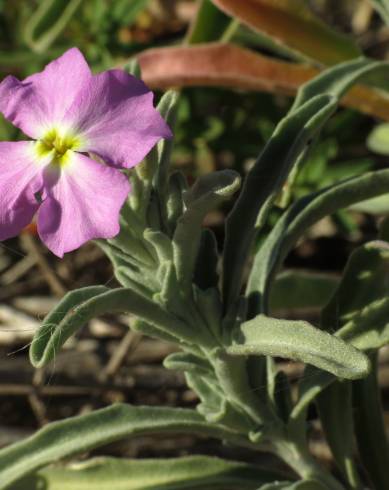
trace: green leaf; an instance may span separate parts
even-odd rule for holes
[[[185,344],[182,340],[168,332],[152,325],[140,319],[135,319],[131,324],[131,330],[141,333],[141,334],[167,342]]]
[[[328,70],[318,77],[305,84],[298,92],[290,112],[292,112],[318,93],[322,92],[336,97],[338,101],[342,94],[352,86],[356,80],[368,74],[375,73],[379,74],[385,70],[387,66],[386,63],[376,62],[364,58],[360,58],[353,61],[335,66],[332,70]],[[295,184],[295,181],[303,166],[305,159],[303,155],[295,164],[285,185],[286,190],[282,197],[286,200]]]
[[[111,488],[118,490],[191,490],[199,489],[244,490],[255,490],[259,484],[279,478],[279,474],[252,465],[219,459],[215,457],[197,456],[189,456],[182,458],[160,459],[123,460],[112,458],[96,458],[64,468],[55,467],[42,470],[36,475],[25,481],[29,485],[28,490],[38,490],[43,487],[48,490],[107,490]],[[11,486],[8,490],[19,490],[26,489],[21,481],[20,485]]]
[[[49,342],[52,336],[54,330],[64,319],[67,314],[72,311],[81,304],[90,299],[105,293],[110,290],[103,286],[91,286],[72,291],[66,294],[59,303],[45,318],[42,326],[36,334],[31,347],[31,354],[34,358],[33,363],[34,364],[39,347]]]
[[[233,304],[239,295],[242,282],[242,273],[252,241],[255,235],[255,222],[259,228],[264,222],[273,202],[294,166],[304,155],[312,139],[316,138],[322,127],[334,111],[340,99],[351,86],[366,75],[387,71],[388,64],[366,59],[360,59],[343,63],[325,71],[300,89],[289,113],[279,124],[247,177],[238,200],[226,222],[226,239],[223,266],[223,293],[226,304]]]
[[[353,383],[353,404],[354,422],[356,430],[356,436],[359,453],[363,465],[373,483],[376,490],[389,488],[389,474],[388,470],[389,454],[389,444],[386,435],[386,425],[384,420],[380,396],[380,389],[377,379],[377,357],[373,356],[372,363],[373,369],[367,378]]]
[[[304,234],[308,228],[324,217],[338,210],[369,198],[387,193],[389,189],[389,170],[382,170],[355,177],[313,194],[306,196],[298,201],[288,209],[278,221],[255,256],[247,287],[247,292],[250,302],[249,316],[253,317],[259,311],[265,313],[268,309],[268,299],[274,277],[286,256]]]
[[[61,459],[85,452],[95,448],[124,438],[159,433],[177,433],[202,434],[232,441],[240,441],[239,435],[233,431],[222,428],[216,424],[210,425],[197,413],[192,410],[185,409],[150,407],[134,407],[123,404],[117,404],[88,414],[69,418],[62,421],[50,423],[30,437],[0,450],[0,474],[1,484],[3,488],[30,473]]]
[[[376,241],[365,244],[354,251],[350,257],[343,274],[342,280],[327,306],[322,310],[321,321],[322,329],[333,330],[335,324],[338,329],[336,335],[362,350],[376,349],[389,343],[389,323],[388,319],[389,309],[388,287],[389,275],[389,243],[382,241]]]
[[[257,424],[256,431],[266,425],[266,420],[273,421],[274,418],[261,394],[253,390],[248,377],[247,368],[247,363],[240,357],[233,357],[222,348],[217,348],[212,351],[213,364],[218,381],[225,395],[231,404],[239,411],[246,415]]]
[[[275,319],[259,315],[252,320],[242,323],[235,337],[236,343],[227,349],[229,353],[235,355],[264,355],[277,356],[302,361],[334,374],[338,377],[350,379],[354,379],[366,376],[369,371],[369,362],[367,357],[355,348],[336,337],[314,327],[307,322]]]
[[[202,0],[199,7],[196,15],[189,29],[186,39],[186,44],[196,44],[219,40],[230,24],[232,19],[226,15],[212,4],[210,0]]]
[[[305,422],[307,411],[309,406],[322,390],[334,382],[336,378],[328,372],[322,371],[312,366],[307,366],[304,371],[304,373],[298,385],[298,399],[290,415],[289,427],[291,432],[297,436],[302,433],[305,433]]]
[[[193,372],[198,375],[212,375],[213,371],[211,365],[203,358],[195,355],[191,353],[183,352],[179,352],[171,354],[165,358],[163,363],[165,368],[170,369],[185,372],[183,371]]]
[[[367,139],[367,145],[370,150],[377,153],[384,155],[389,155],[389,123],[382,123],[377,125],[376,125],[369,135]]]
[[[286,423],[288,422],[291,413],[293,408],[292,395],[290,383],[288,377],[284,371],[278,371],[274,378],[274,388],[272,391],[271,396],[279,417]]]
[[[324,71],[320,75],[306,83],[299,89],[290,112],[293,113],[294,111],[319,94],[325,94],[328,96],[335,97],[338,101],[356,82],[365,77],[375,74],[385,74],[388,68],[388,63],[362,57],[357,59],[342,63]]]
[[[240,188],[240,177],[237,172],[230,170],[224,170],[205,175],[197,180],[193,186],[188,190],[185,196],[186,209],[183,215],[179,218],[173,238],[174,255],[178,278],[185,290],[188,290],[191,286],[202,233],[201,226],[206,215],[210,211],[232,196]]]
[[[354,318],[359,316],[361,310],[376,300],[387,299],[389,275],[389,243],[377,240],[365,244],[355,250],[351,255],[344,270],[341,281],[330,300],[322,312],[321,319],[322,328],[328,330],[333,329],[335,324],[339,328],[343,327],[347,322]]]
[[[194,390],[202,402],[196,408],[210,424],[222,424],[237,432],[247,434],[255,428],[252,422],[239,410],[229,402],[219,385],[218,381],[213,374],[207,375],[199,375],[193,371],[185,373],[187,385]]]
[[[384,195],[374,198],[363,201],[357,204],[352,206],[351,209],[359,212],[366,213],[374,215],[389,215],[389,194],[384,194]]]
[[[198,339],[199,332],[194,332],[188,325],[164,310],[152,301],[136,293],[132,289],[120,288],[112,290],[103,287],[101,293],[96,295],[96,290],[91,290],[94,294],[86,299],[82,300],[83,289],[69,294],[60,303],[54,311],[47,316],[42,325],[34,337],[30,350],[30,360],[35,367],[43,366],[53,359],[64,342],[88,321],[92,318],[101,314],[117,312],[130,312],[162,330],[170,331],[184,340],[193,338],[193,334]],[[79,302],[74,303],[74,298],[81,298]]]
[[[389,248],[387,242],[375,241],[364,245],[355,250],[348,261],[342,280],[322,314],[322,328],[333,332],[334,326],[339,330],[334,334],[356,347],[365,350],[376,349],[385,344],[389,341],[389,324],[387,320],[389,313],[389,302],[387,296]],[[347,385],[330,384],[336,379],[311,368],[307,368],[299,385],[299,399],[292,412],[291,423],[298,427],[304,419],[307,407],[316,397],[324,419],[323,425],[328,434],[330,444],[340,466],[354,484],[359,484],[352,461],[351,429],[342,418],[346,413],[347,402],[341,398],[347,394]],[[342,440],[336,440],[341,427]],[[347,439],[347,426],[349,435]],[[340,411],[339,406],[344,407]]]
[[[354,409],[352,401],[352,384],[349,382],[339,382],[337,381],[326,388],[316,397],[316,402],[319,412],[320,420],[329,446],[336,462],[346,478],[352,489],[361,489],[361,484],[354,458],[355,451],[354,434],[353,413]]]
[[[188,187],[186,179],[181,172],[173,172],[170,176],[168,182],[167,197],[166,201],[167,221],[169,230],[174,231],[176,227],[177,221],[183,213],[185,208],[185,204],[183,198],[184,194]]]
[[[168,183],[168,173],[170,162],[170,158],[173,145],[173,139],[162,139],[151,152],[148,158],[156,160],[156,172],[153,178],[153,185],[156,190],[164,196],[166,192]],[[157,107],[162,117],[170,127],[173,130],[175,124],[179,99],[179,95],[177,91],[170,90],[163,95]]]
[[[323,307],[329,300],[340,280],[336,275],[296,270],[286,270],[279,274],[276,278],[270,294],[270,311],[281,310],[314,309]]]
[[[24,37],[27,44],[30,48],[38,53],[42,53],[51,45],[64,29],[81,4],[82,0],[42,0],[37,9],[30,18],[26,24],[25,28]]]
[[[259,213],[261,222],[265,219],[274,198],[281,188],[295,162],[311,140],[334,111],[336,107],[336,101],[329,97],[325,95],[315,97],[280,122],[252,169],[247,176],[240,195],[226,222],[226,240],[224,249],[223,268],[223,291],[226,304],[233,304],[240,292],[243,271],[247,255],[255,234],[255,226]]]

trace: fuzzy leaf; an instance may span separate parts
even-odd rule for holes
[[[280,122],[252,169],[247,176],[240,195],[226,222],[226,241],[224,250],[223,279],[223,290],[226,304],[232,304],[240,293],[242,274],[248,252],[255,233],[254,227],[260,212],[264,219],[276,194],[281,188],[290,170],[299,156],[306,148],[309,142],[320,129],[334,111],[336,107],[336,101],[332,98],[325,95],[319,95],[302,106]]]
[[[287,255],[301,237],[305,234],[307,229],[324,217],[338,210],[369,198],[381,195],[389,192],[389,170],[381,170],[352,178],[323,190],[304,197],[291,206],[278,221],[256,255],[249,279],[247,289],[250,301],[250,318],[259,312],[267,312],[268,296],[276,273]]]
[[[331,374],[325,371],[322,371],[312,366],[307,366],[304,371],[304,374],[298,384],[298,399],[291,413],[289,425],[291,432],[296,434],[296,436],[302,432],[300,431],[305,431],[305,421],[308,408],[321,391],[337,379]]]
[[[180,371],[184,371],[193,372],[198,375],[212,375],[212,368],[210,364],[203,358],[195,355],[191,353],[183,352],[178,352],[171,354],[165,358],[163,363],[165,368]]]
[[[382,241],[374,241],[361,246],[353,252],[344,271],[342,280],[330,301],[322,312],[321,319],[322,329],[331,330],[335,324],[339,329],[336,335],[362,350],[376,349],[389,343],[389,323],[388,319],[389,309],[388,289],[389,273],[389,243]]]
[[[190,286],[193,278],[194,270],[201,238],[202,231],[201,226],[206,214],[224,201],[232,196],[240,187],[240,178],[239,174],[231,170],[225,170],[205,175],[198,179],[192,187],[187,192],[185,196],[186,210],[178,222],[173,238],[174,255],[178,278],[187,290]]]
[[[355,448],[354,439],[354,434],[353,413],[354,409],[352,401],[352,384],[349,382],[342,382],[336,381],[321,392],[316,399],[316,403],[319,411],[320,420],[328,443],[335,460],[340,469],[343,473],[352,488],[358,488],[361,484],[354,459]]]
[[[386,429],[380,396],[380,389],[377,379],[377,359],[374,355],[372,364],[373,368],[368,377],[353,383],[353,409],[356,438],[359,452],[362,463],[375,487],[378,490],[389,487],[389,474],[388,470],[389,454],[389,444],[386,435]]]
[[[302,159],[312,139],[317,137],[321,128],[332,114],[340,99],[351,86],[366,75],[387,71],[387,64],[366,59],[358,59],[353,61],[343,63],[325,71],[319,76],[301,88],[288,115],[279,123],[270,139],[245,180],[242,191],[226,223],[226,239],[224,257],[224,270],[223,290],[226,304],[233,304],[240,293],[242,274],[249,250],[256,231],[254,226],[261,227],[277,194],[281,189],[293,167]],[[240,239],[236,240],[237,235]]]
[[[72,292],[73,296],[66,296],[53,312],[49,314],[36,334],[30,348],[30,360],[35,367],[40,367],[45,365],[54,358],[59,349],[70,336],[92,318],[101,314],[117,312],[130,312],[163,330],[171,331],[184,339],[192,337],[191,329],[187,325],[168,313],[153,302],[129,289],[122,288],[111,290],[105,289],[101,292],[74,304],[73,298],[79,298],[83,291]]]
[[[215,424],[211,426],[205,422],[201,416],[192,410],[170,408],[148,407],[133,407],[129,405],[117,404],[88,414],[69,418],[62,421],[50,423],[30,437],[0,450],[0,466],[1,484],[3,488],[35,470],[64,458],[85,452],[95,448],[124,438],[157,433],[179,433],[202,434],[213,437],[239,439],[233,431],[225,430]]]
[[[259,315],[253,319],[242,324],[235,337],[236,343],[227,349],[229,353],[235,355],[264,355],[277,356],[302,361],[334,374],[341,378],[354,379],[366,376],[369,371],[369,362],[367,357],[359,351],[338,338],[331,335],[314,327],[307,322],[275,319]]]
[[[189,456],[181,458],[161,459],[124,460],[112,458],[97,458],[84,462],[73,464],[67,467],[54,467],[42,470],[35,475],[9,488],[9,490],[40,490],[43,484],[46,490],[106,490],[110,488],[117,490],[178,490],[206,490],[210,488],[225,490],[255,490],[258,484],[280,478],[280,474],[251,465],[204,456]]]
[[[149,158],[155,158],[157,163],[157,169],[153,181],[154,188],[159,191],[166,192],[167,181],[168,177],[168,171],[170,163],[170,158],[173,145],[173,139],[162,139],[151,152]],[[170,90],[163,95],[157,107],[158,110],[172,130],[175,124],[178,105],[179,95],[176,91]]]

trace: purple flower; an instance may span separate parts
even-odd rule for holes
[[[0,142],[0,241],[17,235],[33,218],[36,212],[38,233],[42,240],[53,253],[60,257],[91,239],[114,237],[119,231],[119,212],[130,190],[128,179],[119,169],[132,167],[142,160],[159,139],[172,137],[170,129],[153,106],[153,95],[143,82],[120,70],[110,70],[93,76],[80,50],[73,48],[48,65],[44,70],[21,81],[12,76],[6,77],[0,85],[0,112],[34,141]],[[88,155],[94,156],[105,163],[91,159]]]

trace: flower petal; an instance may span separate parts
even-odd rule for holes
[[[32,75],[21,81],[12,76],[6,77],[0,85],[0,112],[15,125],[21,129],[24,133],[33,138],[39,139],[46,130],[52,128],[53,124],[61,124],[65,113],[72,104],[81,89],[92,77],[90,70],[81,52],[75,47],[66,52],[60,57],[47,65],[43,71]]]
[[[82,90],[67,115],[67,119],[77,128],[76,133],[82,135],[82,146],[78,151],[86,151],[96,154],[109,164],[120,167],[131,167],[140,162],[161,138],[170,138],[172,134],[168,126],[159,113],[153,106],[153,94],[142,81],[128,74],[122,70],[110,70],[92,77],[90,81]]]
[[[42,240],[51,251],[59,257],[63,257],[64,253],[76,249],[89,240],[97,238],[109,238],[114,236],[120,231],[119,220],[120,210],[130,190],[130,185],[127,177],[118,170],[96,162],[81,154],[69,152],[69,162],[60,170],[60,174],[54,185],[51,178],[45,177],[46,197],[41,206],[38,213],[38,232]]]
[[[21,141],[23,142],[0,142],[0,241],[15,236],[26,226],[30,223],[39,206],[35,193],[40,192],[42,188],[42,165],[34,158],[33,147],[34,143]]]

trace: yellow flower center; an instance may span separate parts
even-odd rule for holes
[[[76,150],[80,145],[80,139],[72,134],[61,132],[54,128],[45,133],[45,135],[35,143],[35,149],[38,157],[51,158],[51,164],[62,166],[68,162],[70,156],[67,150]]]

